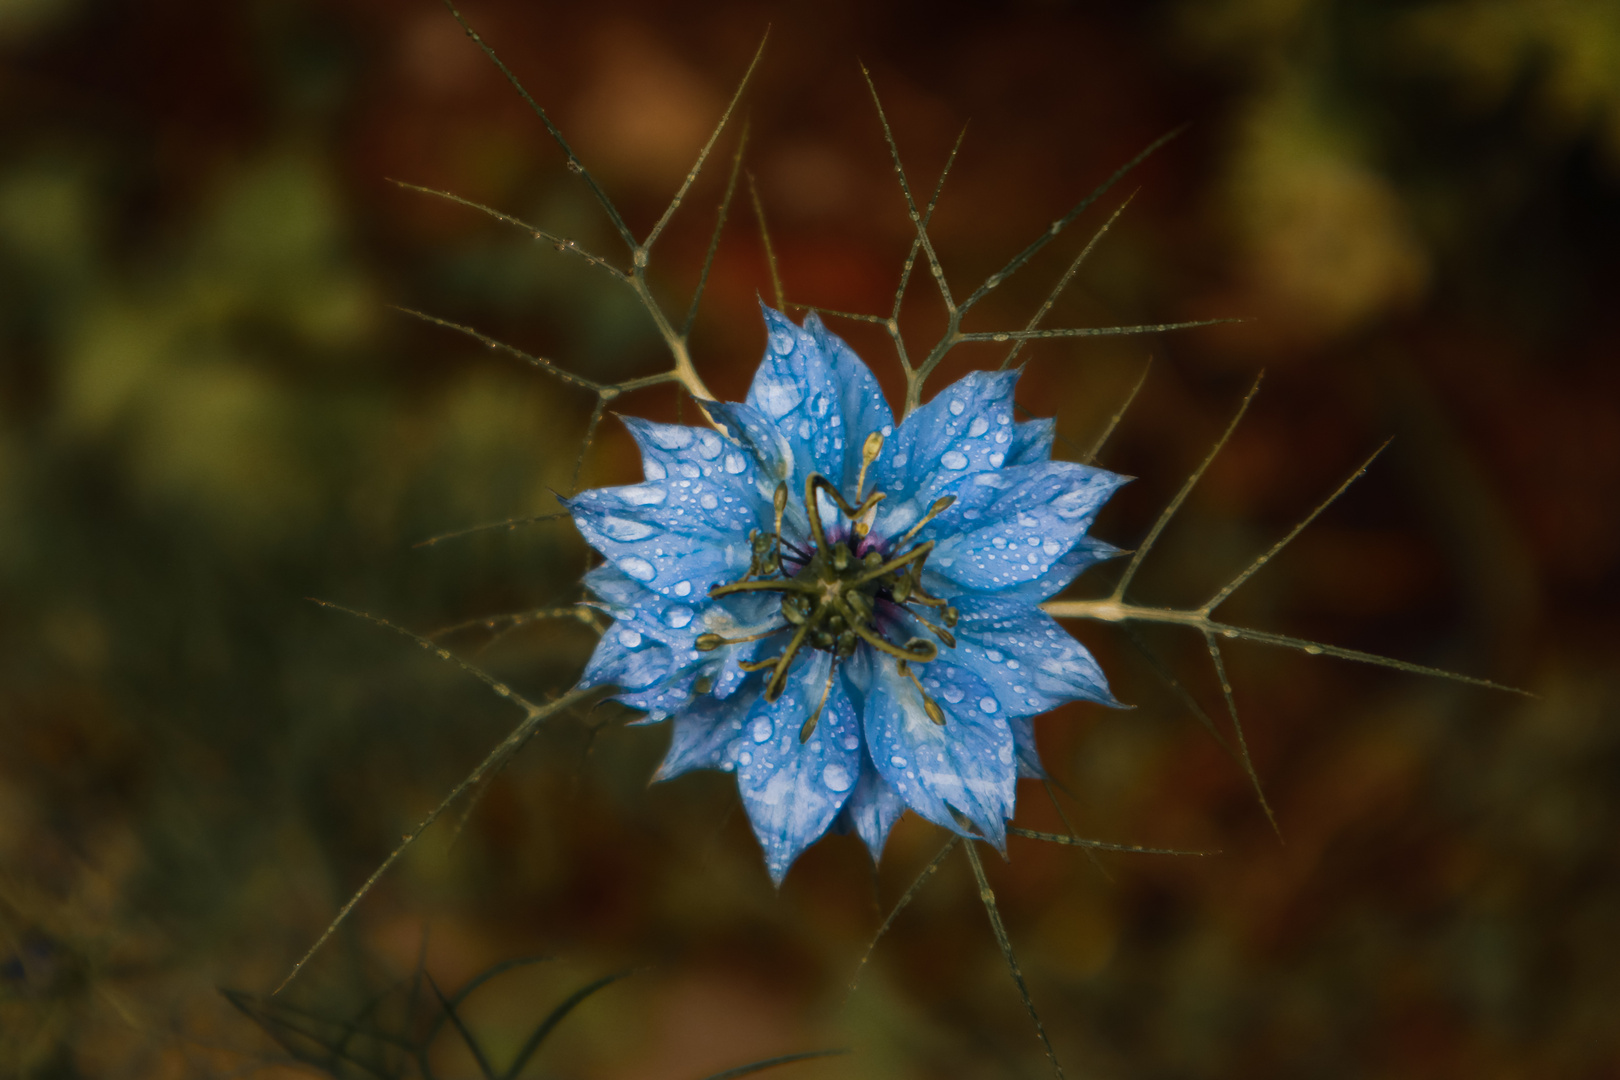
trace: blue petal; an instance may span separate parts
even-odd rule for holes
[[[1034,606],[996,596],[964,595],[954,599],[960,615],[954,631],[957,647],[942,652],[940,661],[968,669],[982,680],[1010,716],[1027,716],[1043,713],[1075,699],[1122,707],[1109,691],[1104,674],[1088,651],[1052,618]]]
[[[744,721],[754,699],[749,695],[738,695],[727,701],[700,700],[691,707],[674,715],[671,722],[672,734],[670,747],[654,778],[658,781],[666,780],[700,768],[732,769]]]
[[[705,479],[716,487],[682,488],[677,490],[694,492],[701,503],[704,490],[717,495],[717,489],[730,489],[733,494],[748,499],[757,499],[756,466],[751,454],[713,429],[656,423],[634,417],[620,417],[642,450],[644,475],[650,481]]]
[[[801,329],[782,314],[762,305],[768,332],[767,351],[748,393],[747,404],[769,420],[791,448],[796,469],[789,485],[798,488],[812,471],[821,473],[842,486],[852,485],[860,462],[861,445],[869,432],[892,427],[892,417],[872,374],[847,346],[811,317]]]
[[[887,838],[894,824],[906,809],[905,801],[880,775],[868,756],[863,754],[860,776],[851,795],[842,812],[841,818],[858,834],[867,847],[874,863],[879,862]]]
[[[1044,779],[1047,775],[1039,756],[1034,737],[1034,717],[1030,716],[1008,718],[1014,739],[1017,776],[1021,778]]]
[[[1090,535],[1082,537],[1070,551],[1059,557],[1045,573],[1029,581],[998,591],[997,596],[1033,604],[1050,598],[1065,588],[1087,569],[1098,563],[1124,554],[1123,550]],[[929,581],[929,575],[925,572],[924,580]]]
[[[670,649],[632,629],[612,627],[600,639],[580,679],[579,686],[583,689],[610,684],[629,691],[640,691],[658,685],[674,672],[673,656]]]
[[[583,537],[628,576],[663,594],[677,598],[704,597],[712,585],[737,578],[747,571],[751,558],[747,533],[759,525],[758,504],[711,480],[673,477],[637,485],[589,490],[566,502]]]
[[[813,337],[832,367],[840,392],[840,406],[845,432],[845,454],[841,474],[827,474],[851,496],[860,470],[862,450],[866,438],[875,431],[888,438],[894,431],[893,414],[875,378],[867,367],[842,339],[827,330],[817,314],[812,311],[805,318],[802,328]]]
[[[1013,391],[1019,372],[972,372],[909,415],[886,445],[873,470],[878,490],[886,491],[892,507],[914,502],[917,515],[937,498],[972,474],[1003,468],[1013,445]]]
[[[940,726],[929,719],[915,685],[899,674],[894,663],[879,661],[867,699],[865,730],[873,761],[885,781],[919,814],[962,835],[970,835],[950,812],[953,808],[967,818],[984,838],[1003,847],[1006,821],[1013,815],[1015,798],[1014,740],[999,701],[982,681],[969,671],[936,662],[916,668],[927,691],[944,711],[947,722]]]
[[[978,474],[955,490],[959,501],[919,535],[938,540],[927,566],[938,574],[973,590],[993,592],[1039,579],[1081,540],[1102,504],[1125,480],[1117,474],[1070,462],[1049,462]]]
[[[770,420],[749,405],[716,401],[703,403],[703,407],[734,443],[744,451],[754,466],[757,488],[768,502],[779,482],[791,480],[794,472],[792,448]]]
[[[705,597],[691,605],[649,590],[608,563],[587,573],[585,583],[604,602],[598,605],[614,618],[614,625],[603,635],[608,645],[599,645],[600,663],[595,656],[586,671],[589,686],[618,681],[622,668],[606,666],[621,654],[640,647],[643,640],[664,647],[662,652],[649,654],[665,665],[662,681],[639,685],[616,697],[622,703],[649,712],[648,723],[660,720],[683,706],[696,695],[695,683],[706,677],[711,683],[706,693],[721,699],[729,697],[749,675],[740,665],[781,644],[772,638],[748,640],[782,625],[778,598],[760,593],[745,593],[714,601]],[[696,638],[706,632],[739,641],[707,652],[696,649]]]
[[[1016,424],[1006,455],[1005,465],[1034,464],[1050,460],[1055,436],[1055,419],[1044,418]]]
[[[831,654],[816,650],[808,660],[799,660],[789,675],[781,696],[772,704],[759,697],[743,724],[743,738],[735,755],[739,789],[773,881],[778,884],[802,851],[825,834],[850,796],[860,772],[860,726],[841,677],[834,678],[816,728],[808,741],[800,743],[799,729],[821,699],[832,660]]]

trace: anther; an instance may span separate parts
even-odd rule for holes
[[[763,632],[740,638],[728,638],[716,633],[706,633],[698,635],[694,644],[696,649],[705,652],[712,651],[724,645],[741,644],[761,640],[774,635],[786,628],[777,626]]]
[[[955,495],[946,495],[935,501],[925,515],[904,534],[894,542],[893,546],[898,547],[908,542],[913,537],[934,518],[952,505],[956,500]]]
[[[819,702],[802,726],[799,735],[799,740],[802,744],[808,741],[818,722],[829,695],[837,669],[836,660],[830,667],[827,680]]]
[[[881,453],[884,438],[881,432],[875,431],[868,435],[863,445],[862,454],[862,463],[858,477],[856,488],[856,499],[859,500],[864,487],[864,482],[868,469]]]
[[[708,694],[713,688],[714,684],[714,680],[708,676],[704,676],[695,681],[693,688],[695,693],[699,695]]]
[[[936,701],[923,689],[921,682],[914,670],[908,665],[903,662],[899,665],[901,675],[909,676],[915,686],[922,701],[925,713],[931,721],[938,725],[943,726],[946,721],[943,711]]]

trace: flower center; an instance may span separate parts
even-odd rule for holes
[[[781,625],[747,639],[727,639],[715,634],[700,635],[695,644],[700,651],[767,637],[790,627],[795,631],[780,656],[742,664],[746,670],[772,670],[763,695],[769,703],[780,697],[793,659],[805,647],[832,653],[833,660],[820,701],[800,731],[801,742],[808,739],[825,704],[839,661],[850,658],[862,642],[896,659],[898,672],[911,678],[930,718],[943,725],[944,713],[922,687],[911,665],[928,663],[939,655],[935,642],[914,636],[898,646],[885,633],[901,622],[900,611],[907,611],[949,649],[956,645],[949,628],[956,624],[959,613],[944,600],[929,595],[921,583],[921,573],[935,542],[911,543],[920,530],[955,501],[953,495],[940,498],[907,532],[891,541],[875,541],[869,537],[874,512],[885,493],[874,491],[861,499],[866,473],[881,451],[883,435],[873,432],[865,442],[854,507],[823,475],[813,474],[806,479],[804,505],[813,547],[807,551],[782,536],[782,525],[788,499],[786,483],[778,484],[774,499],[774,525],[770,534],[756,529],[750,536],[753,554],[749,572],[740,580],[710,588],[713,598],[746,591],[781,592]],[[830,535],[821,518],[820,499],[824,496],[842,512],[845,520]]]

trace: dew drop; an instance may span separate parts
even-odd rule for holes
[[[762,744],[770,740],[774,730],[772,722],[768,718],[762,717],[755,720],[751,728],[751,737],[756,744]]]
[[[718,500],[714,494],[705,491],[699,498],[699,503],[704,509],[711,510],[716,509],[718,505]]]
[[[988,460],[992,467],[998,468],[1002,466],[1005,460],[1005,455],[998,452],[990,454]]]
[[[636,556],[628,556],[619,560],[617,564],[620,570],[632,578],[644,582],[650,582],[656,575],[656,570],[648,561]]]
[[[667,476],[667,470],[663,464],[657,461],[648,459],[644,464],[644,472],[647,479],[652,480],[664,480]]]
[[[690,446],[693,436],[692,431],[687,428],[672,425],[654,427],[650,429],[650,438],[657,445],[666,450],[679,450]]]
[[[970,424],[968,431],[969,437],[979,437],[985,434],[989,428],[989,422],[984,416],[977,416]]]
[[[946,468],[954,470],[961,470],[967,468],[968,460],[964,454],[958,451],[952,450],[941,455],[940,462]]]
[[[953,398],[949,404],[949,410],[952,415],[959,416],[963,414],[965,410],[965,402],[960,398]]]
[[[663,503],[667,497],[667,493],[664,487],[656,484],[645,484],[619,488],[616,493],[621,502],[631,505],[657,505]]]
[[[961,702],[965,696],[963,691],[959,687],[953,685],[947,687],[942,691],[941,696],[947,703],[956,704]]]
[[[672,606],[663,614],[663,621],[671,627],[677,629],[683,628],[692,622],[693,614],[692,609],[682,606]]]
[[[643,639],[641,634],[637,630],[627,628],[619,631],[618,638],[621,644],[627,648],[636,648],[641,644]]]
[[[672,590],[675,595],[684,597],[691,594],[692,588],[691,582],[684,580],[675,584]]]
[[[726,472],[733,475],[737,475],[743,473],[746,468],[746,464],[741,455],[734,453],[730,453],[725,457],[723,465]]]
[[[986,696],[980,700],[979,705],[980,710],[987,714],[992,714],[999,710],[999,702],[993,697]]]
[[[1324,650],[1320,646],[1314,645],[1306,645],[1303,650],[1306,654],[1313,655],[1322,655]]]
[[[823,769],[822,778],[826,786],[831,790],[837,792],[847,791],[852,786],[852,779],[847,769],[841,764],[834,763],[828,765]]]

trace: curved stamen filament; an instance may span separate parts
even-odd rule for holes
[[[864,487],[864,482],[869,468],[881,453],[884,438],[881,432],[875,431],[868,435],[863,445],[861,467],[858,475],[855,498],[859,500]]]
[[[954,636],[949,630],[930,621],[915,612],[911,612],[912,617],[921,623],[937,637],[946,647],[954,649],[957,645]]]
[[[744,580],[710,587],[709,594],[712,598],[719,598],[734,593],[748,591],[764,591],[790,593],[813,593],[818,591],[814,584],[793,579],[774,579],[770,580]]]
[[[835,603],[845,618],[850,630],[871,646],[902,661],[916,663],[929,663],[938,656],[938,648],[933,642],[918,638],[910,639],[904,648],[897,647],[874,632],[860,620],[843,600],[839,599]]]
[[[782,533],[782,524],[788,497],[788,489],[785,481],[779,481],[773,495],[773,505],[774,513],[773,532],[776,544],[775,553],[775,564],[778,570],[781,566],[781,553],[783,544]]]
[[[775,670],[767,683],[764,693],[764,700],[768,703],[775,702],[781,695],[790,664],[810,633],[821,622],[822,612],[818,612],[798,628],[781,656],[776,661]]]
[[[957,500],[955,495],[946,495],[935,501],[921,519],[914,524],[907,532],[895,540],[891,546],[896,548],[904,545],[939,514],[950,507]]]
[[[902,661],[897,667],[901,674],[909,677],[913,683],[922,701],[925,713],[931,721],[938,725],[942,726],[947,722],[942,709],[938,704],[924,689],[917,674],[908,663]]]
[[[836,674],[838,661],[834,659],[831,663],[827,680],[819,702],[802,726],[799,735],[800,744],[807,742],[814,730],[828,699]]]
[[[913,548],[901,556],[867,571],[850,580],[848,584],[852,586],[859,585],[871,580],[882,577],[926,557],[933,549],[935,541],[928,541]]]
[[[787,628],[785,624],[770,628],[763,632],[740,638],[728,638],[716,633],[705,633],[698,636],[695,641],[695,648],[705,652],[712,651],[724,645],[731,645],[747,643],[761,640],[774,635]]]

